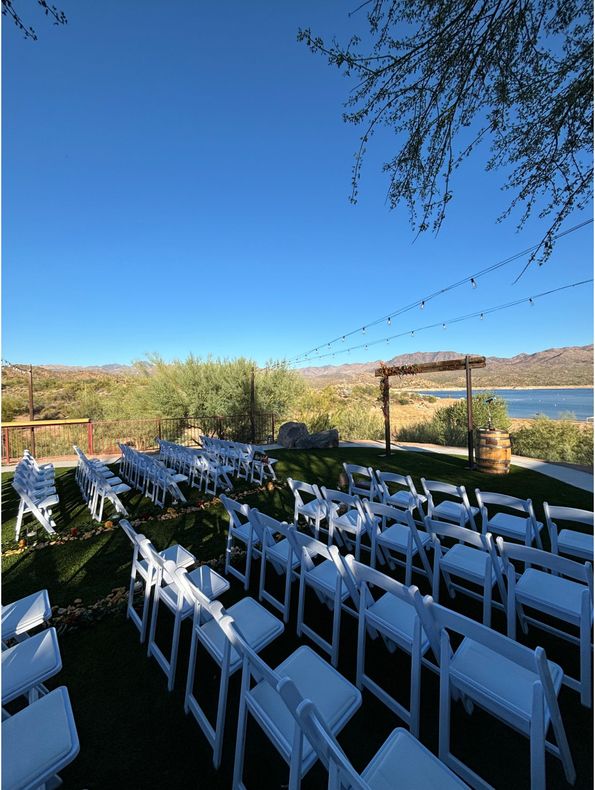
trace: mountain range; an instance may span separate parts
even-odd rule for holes
[[[531,354],[522,353],[512,357],[486,357],[486,368],[473,370],[474,386],[496,387],[593,386],[593,344],[585,346],[574,346],[549,349]],[[374,370],[379,367],[380,361],[306,367],[298,371],[312,385],[318,387],[336,384],[350,385],[372,383],[374,379]],[[393,377],[390,385],[404,389],[443,388],[464,387],[464,372],[440,372],[418,376]],[[418,352],[396,356],[383,362],[389,366],[413,365],[459,358],[476,352],[437,351],[433,352]]]

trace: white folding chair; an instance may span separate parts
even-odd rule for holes
[[[19,790],[50,787],[57,787],[61,783],[56,774],[74,760],[79,751],[79,742],[70,701],[66,687],[62,686],[55,689],[2,722],[2,790]]]
[[[427,500],[427,515],[434,520],[439,520],[457,524],[463,527],[468,527],[472,529],[477,529],[475,519],[479,512],[479,508],[471,506],[464,486],[457,486],[439,481],[421,479],[422,486]],[[435,503],[433,494],[439,494],[443,497],[451,497],[442,499],[438,504]]]
[[[569,555],[577,559],[593,562],[594,552],[594,539],[593,534],[594,512],[569,507],[553,506],[544,501],[543,505],[551,546],[551,551],[557,554]],[[588,533],[574,529],[565,528],[558,531],[558,525],[561,522],[576,524],[582,524],[591,528]]]
[[[360,497],[322,487],[321,494],[327,504],[329,532],[328,541],[330,546],[335,541],[341,545],[345,545],[349,548],[353,547],[356,559],[360,559],[362,544],[362,539],[367,533],[367,524]],[[364,546],[365,550],[370,550],[368,546]]]
[[[194,609],[193,601],[188,601],[175,578],[176,564],[162,558],[154,549],[149,542],[140,545],[141,551],[146,553],[146,557],[152,565],[156,574],[153,597],[153,606],[149,634],[147,656],[153,656],[166,675],[168,682],[168,692],[173,689],[175,678],[181,624],[183,620],[193,615]],[[188,574],[190,581],[204,593],[206,597],[212,600],[225,592],[229,589],[229,582],[207,565],[203,565]],[[162,601],[175,617],[169,659],[156,643],[156,629],[159,606]]]
[[[565,671],[564,684],[579,693],[584,706],[591,707],[592,690],[591,681],[592,652],[591,643],[591,631],[593,623],[593,572],[591,563],[581,563],[533,548],[505,542],[497,537],[497,548],[505,564],[508,598],[507,614],[508,622],[508,634],[512,639],[516,639],[516,620],[518,615],[524,634],[528,632],[528,623],[578,646],[580,651],[580,679],[573,678]],[[537,618],[526,614],[525,607],[544,615],[571,625],[579,630],[579,637]],[[525,569],[518,580],[514,560],[525,563]]]
[[[481,510],[482,528],[483,533],[491,532],[495,536],[499,535],[509,539],[516,540],[530,547],[534,541],[539,549],[543,548],[540,534],[543,524],[536,519],[531,499],[524,500],[519,498],[492,492],[485,492],[475,489],[476,497]],[[487,505],[492,505],[502,508],[490,516]],[[514,515],[518,512],[522,512],[522,516]],[[515,511],[512,513],[505,511]]]
[[[430,647],[430,642],[422,627],[414,606],[412,592],[399,582],[374,569],[355,560],[353,556],[349,555],[344,560],[348,572],[359,592],[359,605],[356,684],[359,689],[365,688],[369,690],[408,725],[414,736],[419,736],[420,713],[421,669],[422,659]],[[385,690],[379,683],[366,673],[366,636],[376,639],[381,636],[388,650],[393,653],[398,647],[411,657],[410,702],[409,711]],[[382,593],[375,598],[373,591],[378,590]]]
[[[395,473],[376,470],[376,480],[382,503],[410,510],[422,521],[425,515],[423,509],[423,505],[427,500],[426,496],[418,493],[410,475],[405,476]],[[391,491],[392,486],[396,487],[396,491]]]
[[[223,744],[229,678],[242,666],[242,658],[231,645],[211,612],[211,602],[189,579],[187,572],[183,569],[177,569],[176,578],[187,599],[193,602],[193,629],[184,703],[185,713],[191,711],[213,750],[213,764],[216,769],[220,767]],[[258,653],[283,633],[284,624],[260,604],[250,597],[245,597],[225,610],[219,602],[212,604],[218,607],[219,619],[226,615],[232,617],[236,625],[251,648]],[[221,670],[216,721],[214,727],[194,694],[194,684],[197,666],[197,657],[199,642]],[[208,684],[212,681],[209,673]]]
[[[371,468],[344,462],[343,465],[348,483],[348,493],[351,495],[356,495],[373,501],[380,498],[380,494],[377,485],[373,470]]]
[[[341,615],[344,610],[356,618],[359,604],[359,597],[356,586],[346,574],[337,546],[328,547],[323,543],[303,533],[299,533],[293,526],[289,528],[289,539],[301,561],[297,622],[297,636],[305,634],[330,655],[333,667],[338,665]],[[305,597],[308,586],[312,588],[321,603],[326,605],[332,612],[332,636],[330,643],[310,626],[305,623]],[[350,597],[355,608],[349,607],[346,602]]]
[[[149,539],[135,531],[127,520],[123,519],[118,523],[129,539],[133,547],[133,553],[131,566],[129,590],[127,604],[127,618],[131,619],[139,631],[141,644],[145,641],[148,622],[148,613],[152,590],[155,583],[156,573],[154,566],[146,557],[150,556],[148,547],[141,551],[143,544],[150,543]],[[178,544],[174,544],[158,554],[162,559],[172,561],[178,567],[188,568],[196,562],[195,556]],[[134,608],[134,594],[138,583],[142,586],[143,602],[140,616]]]
[[[414,600],[425,630],[431,641],[439,642],[440,671],[439,758],[466,782],[477,789],[490,787],[479,775],[452,754],[450,747],[450,715],[451,697],[461,695],[467,712],[471,714],[474,703],[530,740],[531,790],[545,790],[545,749],[561,760],[567,781],[574,785],[576,775],[558,704],[558,696],[563,680],[563,670],[548,659],[542,647],[532,650],[493,630],[436,603],[428,596],[422,601],[419,595]],[[449,631],[463,638],[454,652],[450,645]],[[548,741],[546,735],[551,723],[556,744]]]
[[[329,772],[328,790],[341,790],[346,787],[355,790],[390,790],[394,788],[409,788],[413,790],[460,790],[468,787],[446,766],[427,749],[409,732],[402,728],[395,728],[361,774],[357,772],[338,743],[334,734],[328,726],[315,703],[303,696],[290,678],[283,678],[279,686],[279,692],[290,712],[298,724],[303,734]]]
[[[233,618],[224,615],[218,622],[238,654],[242,655],[243,667],[232,789],[239,790],[245,787],[242,780],[245,754],[247,717],[250,713],[290,768],[288,790],[298,790],[301,780],[317,760],[317,754],[308,739],[303,738],[301,729],[292,718],[278,692],[282,678],[287,677],[291,678],[301,693],[315,702],[324,721],[334,736],[340,732],[361,705],[361,693],[328,663],[307,646],[301,646],[273,670],[254,651],[234,626]],[[214,617],[218,616],[217,607],[210,607]],[[252,678],[256,682],[252,688]]]
[[[392,570],[397,564],[405,568],[405,585],[410,586],[413,570],[425,573],[430,585],[432,578],[432,573],[427,553],[430,548],[430,535],[423,531],[418,530],[410,510],[402,510],[385,504],[364,501],[364,510],[367,520],[367,528],[371,535],[371,566],[376,568],[376,559],[386,562]],[[413,560],[416,555],[420,558],[423,568],[421,569],[413,565]],[[395,554],[404,555],[405,559],[397,558]]]
[[[279,460],[269,457],[266,451],[263,447],[253,446],[251,481],[260,484],[266,479],[277,480],[274,466]]]
[[[62,662],[59,649],[56,629],[52,627],[40,632],[29,638],[1,652],[2,686],[2,707],[22,696],[26,696],[29,705],[49,692],[43,683],[58,673],[62,667]]]
[[[279,521],[252,508],[249,516],[251,525],[260,539],[262,550],[259,584],[259,600],[265,600],[283,614],[283,619],[286,624],[289,620],[291,584],[299,575],[296,571],[300,563],[300,557],[295,551],[289,539],[289,524]],[[267,563],[271,565],[279,576],[284,576],[284,591],[283,600],[276,599],[265,587]],[[275,535],[281,535],[281,540],[275,542]]]
[[[327,516],[327,504],[321,494],[320,490],[316,484],[310,484],[288,478],[287,482],[295,498],[294,513],[294,524],[297,528],[299,524],[299,517],[302,516],[308,526],[313,529],[316,539],[319,539],[320,527],[321,524]]]
[[[41,489],[35,492],[27,490],[19,480],[15,477],[12,482],[12,486],[20,497],[15,530],[15,540],[18,540],[25,515],[29,513],[39,522],[49,534],[55,534],[55,521],[52,517],[52,508],[59,503],[59,498],[54,487],[49,487]]]
[[[444,578],[450,598],[454,600],[457,590],[483,603],[483,614],[482,621],[484,625],[490,626],[493,600],[493,589],[497,584],[502,602],[499,607],[503,609],[506,601],[506,593],[502,573],[502,560],[494,554],[491,533],[481,534],[473,530],[445,522],[425,518],[426,532],[432,536],[432,546],[434,553],[432,595],[435,602],[439,602],[441,577]],[[453,577],[466,580],[483,588],[481,593],[453,581]],[[451,546],[441,545],[445,539],[454,542]]]
[[[249,518],[250,508],[247,504],[242,504],[221,494],[220,499],[229,517],[229,522],[225,558],[225,574],[234,576],[242,582],[245,590],[249,589],[252,559],[260,556],[260,537],[254,530]],[[244,574],[232,564],[232,555],[234,547],[234,541],[238,541],[246,547],[246,561]]]
[[[45,589],[24,597],[16,601],[2,606],[1,619],[1,636],[3,645],[13,639],[20,641],[29,637],[29,631],[46,624],[51,617],[52,611],[47,590]]]

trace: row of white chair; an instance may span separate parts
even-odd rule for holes
[[[231,465],[233,469],[233,474],[240,479],[244,479],[261,484],[267,479],[277,479],[274,467],[278,459],[270,458],[266,450],[259,445],[243,443],[220,439],[215,437],[200,436],[201,445],[205,450],[215,453],[222,463]]]
[[[58,504],[59,500],[55,486],[55,472],[52,463],[39,465],[30,452],[25,449],[23,457],[16,467],[12,482],[12,486],[20,498],[15,531],[15,540],[19,539],[24,517],[30,512],[49,534],[54,534],[56,525],[52,515],[52,509]]]
[[[591,705],[591,629],[593,621],[593,576],[591,563],[580,563],[542,550],[494,539],[490,533],[482,534],[457,525],[425,518],[425,531],[419,531],[410,511],[364,500],[363,509],[367,516],[371,538],[371,569],[375,569],[377,553],[392,570],[398,564],[405,568],[405,586],[411,585],[412,570],[418,570],[427,580],[435,600],[439,601],[441,580],[445,584],[451,599],[459,591],[483,603],[483,625],[491,626],[493,605],[506,610],[509,636],[515,638],[517,615],[525,634],[529,622],[580,647],[580,679],[574,679],[566,674],[564,683],[580,693],[582,704]],[[332,644],[313,639],[330,654],[334,666],[338,659],[338,636],[341,611],[352,611],[345,601],[350,596],[354,606],[358,606],[353,579],[338,586],[338,578],[329,561],[339,556],[337,546],[328,546],[297,531],[296,526],[281,522],[226,497],[221,498],[229,517],[226,557],[226,572],[238,578],[248,590],[252,559],[261,558],[259,596],[283,613],[284,621],[288,621],[292,581],[300,578],[298,633],[302,632],[305,584],[311,583],[334,611]],[[283,601],[273,598],[265,587],[267,561],[281,574],[286,574]],[[535,609],[542,615],[551,616],[579,630],[579,637],[526,615],[523,606]],[[246,563],[243,571],[231,563],[236,540],[246,547]],[[326,567],[312,570],[311,559],[318,556],[327,560]],[[420,568],[412,564],[416,555],[423,560]],[[493,601],[493,591],[497,587],[501,601]]]
[[[122,455],[119,461],[120,475],[133,487],[140,491],[156,505],[160,507],[164,506],[167,494],[170,494],[175,502],[186,503],[186,499],[180,489],[178,484],[187,480],[186,476],[168,468],[155,457],[142,453],[125,444],[119,444]]]
[[[6,790],[14,790],[60,785],[58,773],[75,758],[79,750],[79,742],[68,692],[64,685],[49,692],[44,683],[60,672],[62,665],[56,629],[35,630],[46,625],[52,613],[47,590],[43,590],[2,607],[2,787]],[[11,715],[8,706],[16,700],[24,700],[27,705]]]
[[[112,472],[107,465],[98,459],[88,459],[81,449],[74,445],[74,449],[78,458],[78,462],[75,474],[75,479],[87,504],[93,519],[100,522],[103,520],[103,513],[105,501],[110,501],[117,514],[127,515],[127,511],[119,496],[131,490],[131,488]]]

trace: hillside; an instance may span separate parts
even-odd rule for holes
[[[473,374],[474,386],[494,387],[593,386],[593,345],[549,349],[531,354],[522,353],[510,358],[500,357],[487,357],[485,369],[474,370]],[[335,384],[367,384],[373,382],[375,369],[380,362],[375,362],[301,368],[299,372],[309,384],[319,387]],[[391,380],[391,385],[403,389],[416,388],[447,389],[464,386],[464,373],[445,372]],[[396,356],[384,362],[389,365],[411,365],[463,357],[465,353],[476,354],[476,351],[460,352],[440,351],[436,352],[419,352]]]

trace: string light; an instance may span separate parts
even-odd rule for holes
[[[362,327],[362,333],[365,334],[366,332],[366,326]]]
[[[387,320],[387,323],[390,327],[391,323],[391,316],[389,316]]]
[[[335,353],[348,353],[363,348],[367,351],[369,346],[375,345],[408,335],[415,336],[415,332],[441,327],[446,330],[449,324],[454,324],[474,318],[478,318],[482,321],[489,314],[523,304],[529,303],[534,307],[536,299],[593,282],[593,278],[577,282],[536,294],[532,297],[524,297],[511,302],[460,316],[444,321],[435,322],[415,329],[408,330],[382,338],[362,344],[348,347],[343,352],[332,352]],[[319,359],[332,356],[330,354],[324,354],[317,357]]]
[[[347,337],[356,334],[360,331],[364,332],[371,327],[376,326],[386,321],[390,325],[394,317],[418,307],[423,310],[427,302],[451,290],[468,283],[475,289],[478,285],[478,279],[497,270],[534,252],[542,246],[543,242],[541,241],[530,247],[496,263],[488,266],[476,272],[446,286],[428,295],[422,300],[417,300],[398,309],[364,326],[330,340],[330,346],[339,341],[345,342]],[[552,242],[573,233],[586,226],[593,223],[593,217],[553,236]],[[305,358],[314,351],[318,354],[318,349],[311,349],[291,359],[290,362],[296,363]]]

